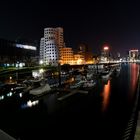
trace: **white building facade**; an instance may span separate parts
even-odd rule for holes
[[[59,61],[61,58],[61,51],[60,53],[61,47],[62,49],[64,45],[63,32],[63,28],[57,27],[59,28],[45,28],[44,31],[44,36],[45,37],[41,38],[40,45],[40,61],[44,62],[43,63],[43,64],[48,65],[57,65]]]

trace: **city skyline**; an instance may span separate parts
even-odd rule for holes
[[[34,40],[39,40],[42,36],[44,28],[51,27],[63,27],[65,32],[64,37],[65,43],[66,41],[66,46],[76,49],[79,43],[87,43],[92,49],[94,54],[100,51],[104,43],[108,43],[113,51],[117,53],[118,52],[125,54],[130,49],[139,49],[140,43],[140,30],[139,25],[140,21],[139,16],[140,11],[139,8],[139,2],[135,1],[129,1],[125,2],[119,1],[115,2],[107,1],[94,1],[93,4],[88,1],[86,3],[82,2],[78,3],[73,1],[69,2],[55,1],[51,2],[35,1],[29,0],[31,1],[11,1],[2,1],[0,8],[0,16],[1,20],[0,33],[0,38],[3,38],[13,40],[20,38],[24,38]]]

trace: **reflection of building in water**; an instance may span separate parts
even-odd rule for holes
[[[102,92],[103,98],[103,103],[102,110],[105,111],[109,103],[110,91],[110,79],[106,85],[104,85],[103,94]]]
[[[139,65],[138,65],[134,63],[130,64],[130,81],[129,81],[131,85],[130,90],[129,89],[130,93],[133,93],[133,95],[129,96],[131,99],[134,95],[137,84],[139,72]]]

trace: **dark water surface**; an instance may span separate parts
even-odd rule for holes
[[[62,101],[58,101],[59,94],[55,94],[47,95],[39,99],[39,104],[35,106],[27,108],[23,108],[15,106],[9,104],[1,108],[0,118],[1,122],[1,129],[7,132],[11,135],[22,140],[31,139],[51,139],[55,137],[58,139],[67,139],[69,138],[74,139],[78,138],[79,139],[93,139],[98,140],[102,139],[109,140],[107,139],[117,140],[121,139],[124,130],[130,117],[135,99],[135,92],[136,90],[139,71],[139,65],[132,63],[134,64],[122,64],[122,68],[120,74],[112,76],[108,81],[99,80],[96,87],[88,94],[84,94],[78,93]]]

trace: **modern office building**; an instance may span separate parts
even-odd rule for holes
[[[92,52],[87,45],[83,44],[80,44],[78,48],[76,53],[73,52],[72,48],[68,47],[65,46],[63,34],[63,28],[60,27],[56,28],[45,28],[44,31],[44,36],[40,41],[40,64],[49,65],[58,65],[59,62],[61,65],[66,64],[74,65],[79,64],[86,64],[93,63],[93,57]]]
[[[43,63],[43,64],[48,65],[57,65],[59,61],[60,59],[61,61],[61,51],[60,49],[64,47],[63,31],[63,28],[57,27],[59,28],[45,28],[44,31],[44,36],[45,37],[41,38],[40,45],[40,61],[44,62]]]
[[[61,60],[62,58],[61,63],[62,64],[74,64],[74,56],[72,48],[64,47],[60,49],[61,55]]]
[[[36,56],[37,46],[30,45],[30,44],[26,42],[27,43],[22,43],[22,44],[15,41],[11,41],[3,39],[0,39],[0,65],[3,66],[14,66],[18,63],[19,64],[21,63],[25,65],[29,65],[28,66],[33,64],[33,61]]]

